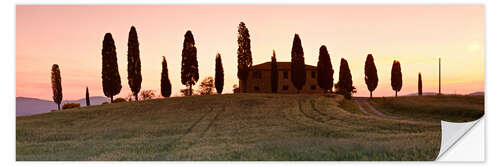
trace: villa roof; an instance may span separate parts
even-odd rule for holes
[[[271,68],[271,62],[266,62],[264,63],[263,63],[255,65],[252,66],[251,69],[264,70],[270,70]],[[291,67],[291,62],[277,62],[278,71],[279,70],[289,70]],[[316,66],[308,65],[306,63],[305,68],[305,69],[309,70],[314,69],[316,69]]]

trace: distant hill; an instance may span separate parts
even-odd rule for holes
[[[467,95],[476,96],[478,95],[481,96],[481,95],[484,96],[484,92],[482,91],[477,91],[479,92],[474,92]]]
[[[423,92],[423,95],[435,95],[438,93],[434,92]],[[419,94],[417,93],[410,93],[412,94],[403,95],[406,96],[416,96]]]
[[[52,110],[57,109],[57,105],[52,101],[44,100],[35,98],[23,97],[16,97],[16,116],[30,115],[43,113],[50,112],[50,110]],[[109,99],[105,97],[99,96],[93,96],[95,97],[90,97],[91,106],[92,105],[98,105],[106,101],[110,102],[109,101]],[[85,100],[83,97],[82,99],[74,100],[64,100],[61,105],[67,103],[71,102],[72,103],[79,103],[82,105],[80,106],[85,106]]]
[[[482,91],[476,91],[478,92],[474,92],[469,94],[461,94],[464,95],[479,96],[477,95],[482,96],[480,95],[484,96],[484,92]],[[437,92],[423,92],[423,95],[437,95]],[[406,96],[416,96],[419,94],[417,93],[410,93],[412,94],[403,95]],[[447,94],[450,95],[454,95],[452,94]]]

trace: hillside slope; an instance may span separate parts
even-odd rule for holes
[[[346,101],[340,96],[332,97],[317,95],[296,95],[247,94],[243,95],[216,95],[159,99],[137,102],[120,103],[86,107],[59,112],[17,117],[16,126],[16,160],[23,160],[434,160],[439,152],[440,144],[440,125],[438,121],[433,122],[390,119],[364,115],[355,111],[346,111],[338,106],[345,106]]]
[[[21,97],[16,97],[16,116],[20,116],[38,114],[50,112],[52,110],[57,110],[57,105],[52,101],[44,100],[35,98]],[[94,97],[90,97],[91,106],[92,105],[99,105],[106,101],[110,101],[108,98],[100,96],[92,96]],[[86,105],[85,101],[85,97],[81,99],[75,100],[66,100],[62,101],[61,105],[67,103],[80,103],[82,107]]]

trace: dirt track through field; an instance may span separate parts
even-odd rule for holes
[[[386,118],[387,116],[372,106],[368,100],[368,98],[354,98],[355,103],[356,103],[362,112],[368,115],[378,115],[378,116]],[[365,105],[368,108],[367,110],[365,107]]]

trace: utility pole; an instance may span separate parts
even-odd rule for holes
[[[438,95],[441,95],[441,58],[439,58],[439,90]]]

